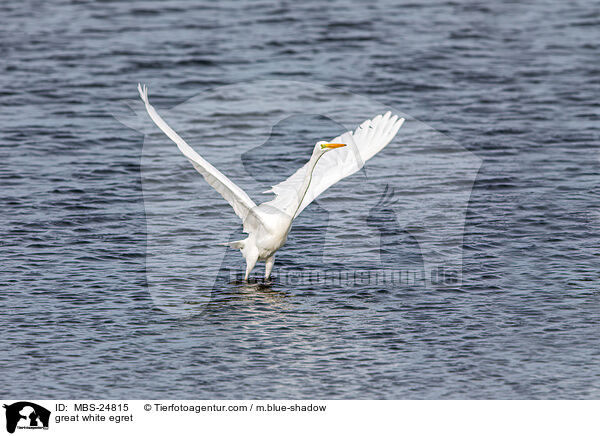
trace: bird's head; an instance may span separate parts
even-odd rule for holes
[[[344,147],[348,144],[338,143],[330,143],[326,141],[320,141],[316,143],[315,148],[315,153],[323,154],[331,150],[343,147]]]

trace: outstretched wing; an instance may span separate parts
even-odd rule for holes
[[[148,98],[147,85],[138,84],[138,89],[147,111],[154,123],[177,145],[180,150],[191,162],[195,168],[204,178],[233,208],[236,214],[244,221],[248,215],[256,205],[244,191],[197,153],[164,121],[149,102]]]
[[[364,121],[354,132],[349,131],[329,141],[333,143],[344,143],[348,146],[327,153],[321,158],[314,169],[311,182],[302,203],[295,214],[294,218],[300,214],[303,209],[329,187],[362,168],[366,162],[384,148],[394,137],[404,122],[404,118],[400,118],[388,112],[383,115],[378,115],[373,119]],[[273,192],[277,196],[272,200],[266,203],[289,214],[293,213],[299,201],[298,194],[304,179],[308,167],[307,163],[287,179],[271,188],[268,192]]]

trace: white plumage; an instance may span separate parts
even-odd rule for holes
[[[344,178],[353,174],[362,168],[365,163],[385,147],[394,137],[404,122],[404,118],[400,118],[388,112],[386,114],[377,116],[371,120],[364,121],[354,132],[348,131],[330,141],[332,143],[344,143],[348,146],[333,153],[329,153],[322,157],[313,172],[312,181],[300,206],[294,216],[295,219],[310,203],[328,188]],[[275,199],[265,203],[284,211],[296,208],[294,194],[300,187],[310,163],[309,161],[286,180],[274,186],[266,192],[272,192],[276,194]]]
[[[257,206],[245,192],[191,148],[160,116],[149,102],[147,88],[138,83],[138,89],[147,111],[153,121],[177,146],[209,184],[232,206],[236,214],[243,221],[243,231],[249,235],[245,240],[224,243],[233,248],[240,249],[247,263],[245,277],[246,281],[257,261],[266,261],[265,278],[269,278],[274,262],[274,254],[286,241],[294,219],[316,198],[328,188],[340,180],[355,173],[371,158],[385,147],[394,137],[405,120],[389,113],[364,121],[354,132],[348,131],[328,142],[319,141],[315,146],[310,160],[286,180],[274,186],[268,192],[275,193],[275,198]]]

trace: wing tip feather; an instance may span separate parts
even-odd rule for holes
[[[139,82],[137,88],[139,93],[142,100],[145,104],[149,104],[148,93],[148,89],[147,85],[143,85],[140,83]]]

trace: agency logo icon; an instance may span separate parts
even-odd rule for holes
[[[32,402],[21,401],[8,405],[3,406],[6,410],[6,428],[9,433],[14,433],[16,429],[48,429],[49,421],[51,412],[45,408]]]

